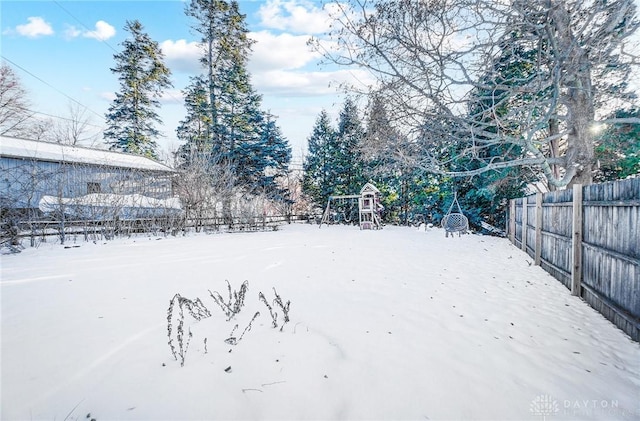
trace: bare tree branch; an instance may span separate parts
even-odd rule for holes
[[[327,39],[315,39],[310,43],[331,63],[368,69],[379,82],[373,89],[383,97],[391,122],[404,138],[401,156],[417,168],[436,173],[459,176],[515,166],[531,166],[541,170],[550,186],[562,187],[574,183],[590,184],[595,166],[593,130],[598,115],[611,114],[605,107],[633,98],[627,83],[638,62],[637,57],[629,53],[629,38],[639,26],[634,0],[599,1],[515,0],[500,2],[489,0],[351,0],[336,5],[335,24]],[[457,168],[461,159],[472,163],[468,169]]]

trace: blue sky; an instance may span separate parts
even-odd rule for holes
[[[0,4],[0,49],[2,60],[12,66],[28,91],[33,110],[42,113],[43,118],[69,117],[69,102],[75,101],[87,107],[93,130],[99,131],[104,125],[104,116],[118,87],[117,77],[109,69],[114,66],[113,55],[122,50],[121,43],[129,34],[123,29],[127,20],[139,20],[150,37],[159,43],[165,55],[165,62],[172,71],[173,88],[163,98],[160,114],[164,122],[163,137],[159,142],[164,151],[174,150],[180,144],[175,135],[175,128],[184,115],[181,90],[188,84],[188,77],[199,73],[197,38],[189,29],[191,21],[184,13],[185,2],[179,0],[103,1],[47,1],[3,0]],[[263,97],[263,108],[277,116],[279,124],[292,146],[295,160],[299,162],[317,115],[325,108],[335,119],[344,99],[337,89],[337,83],[355,78],[367,81],[368,75],[349,69],[338,69],[320,65],[318,55],[307,48],[306,41],[311,35],[320,36],[327,30],[329,22],[327,12],[319,1],[291,0],[240,1],[241,12],[246,15],[251,37],[256,41],[249,66],[254,87]]]

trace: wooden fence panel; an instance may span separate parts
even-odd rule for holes
[[[569,189],[513,200],[507,226],[516,232],[508,236],[514,244],[527,252],[544,269],[635,339],[640,341],[640,178],[576,188],[574,202],[574,189]]]
[[[570,205],[572,200],[572,190],[560,191],[544,194],[542,200],[542,207],[541,248],[540,252],[541,260],[540,265],[553,276],[564,284],[567,288],[571,288],[571,267],[572,263],[571,252],[571,225],[573,213]]]
[[[541,251],[541,261],[540,266],[570,289],[571,287],[571,239],[542,232],[542,236]]]
[[[590,185],[584,188],[583,272],[582,283],[590,288],[590,292],[601,295],[610,300],[609,304],[622,308],[633,317],[640,318],[640,178],[611,183]]]
[[[532,195],[525,198],[526,206],[527,223],[526,236],[526,250],[527,254],[533,258],[535,258],[536,232],[536,196]]]
[[[515,233],[514,240],[515,238],[514,245],[521,247],[522,243],[522,208],[523,198],[515,199],[515,216],[514,214],[515,222]]]

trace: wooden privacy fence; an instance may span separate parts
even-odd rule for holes
[[[640,178],[586,186],[576,185],[571,189],[542,194],[538,194],[511,200],[508,215],[508,235],[511,242],[529,254],[535,262],[570,289],[573,295],[579,296],[634,339],[640,342]]]

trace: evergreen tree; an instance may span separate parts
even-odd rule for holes
[[[268,121],[261,110],[261,97],[252,87],[247,67],[248,59],[253,41],[249,39],[244,15],[240,13],[237,1],[209,0],[191,0],[185,10],[186,14],[194,19],[193,30],[202,36],[203,54],[200,61],[205,73],[193,79],[185,92],[187,116],[178,129],[178,137],[186,142],[181,149],[181,155],[187,160],[191,150],[209,153],[212,160],[231,166],[240,185],[250,190],[269,183],[265,171],[271,167],[269,154],[263,138],[265,125]],[[287,166],[291,158],[281,154],[280,158],[285,159],[277,166]],[[280,136],[281,141],[287,142]]]
[[[193,19],[192,29],[200,36],[203,54],[200,60],[203,70],[202,74],[193,78],[185,91],[185,103],[187,115],[178,128],[178,137],[186,143],[179,149],[179,154],[186,166],[191,159],[208,159],[210,170],[222,169],[225,176],[230,175],[231,183],[224,183],[224,190],[238,191],[265,194],[274,199],[284,199],[287,193],[277,188],[277,178],[285,174],[290,161],[291,153],[286,140],[275,123],[261,111],[261,97],[252,87],[247,67],[253,41],[249,37],[244,15],[240,13],[237,1],[213,0],[190,0],[184,12]],[[222,200],[223,216],[228,222],[232,221],[231,194],[225,194]]]
[[[312,201],[319,206],[325,206],[329,196],[333,194],[335,184],[331,158],[332,150],[335,146],[335,140],[336,134],[327,112],[323,109],[316,120],[312,133],[308,139],[308,152],[303,164],[303,173],[304,171],[302,186],[303,192],[311,197]]]
[[[217,71],[217,77],[220,90],[217,96],[217,113],[220,118],[220,124],[225,128],[220,145],[222,151],[231,162],[241,161],[243,150],[247,150],[259,142],[260,126],[262,119],[260,108],[261,104],[261,96],[254,91],[250,81],[250,76],[246,69],[253,42],[247,36],[248,32],[245,21],[245,16],[239,13],[237,1],[233,1],[228,4],[227,16],[224,21],[225,27],[225,37],[222,41],[219,52],[220,66]],[[242,166],[238,166],[239,174],[242,178]],[[245,147],[242,143],[249,143]]]
[[[107,127],[104,133],[104,137],[112,150],[117,150],[157,158],[157,145],[155,141],[159,134],[156,125],[163,123],[155,110],[160,106],[158,98],[162,95],[163,89],[173,86],[169,78],[171,73],[163,62],[163,55],[157,43],[150,38],[143,30],[141,23],[136,20],[127,22],[124,29],[132,35],[122,43],[123,52],[113,55],[117,65],[110,70],[117,75],[120,82],[120,89],[106,115]]]
[[[451,155],[452,168],[458,171],[475,170],[488,161],[500,159],[521,159],[525,154],[524,149],[518,145],[496,142],[490,140],[503,136],[515,137],[520,136],[518,120],[528,118],[518,112],[524,104],[551,94],[550,89],[542,90],[536,94],[526,93],[514,95],[515,88],[533,77],[534,70],[530,64],[536,57],[536,50],[528,49],[519,44],[520,36],[515,33],[510,36],[501,53],[494,61],[492,69],[485,74],[480,85],[485,87],[474,90],[470,96],[468,111],[473,137],[466,137],[464,141],[453,144],[448,150]],[[528,182],[538,181],[536,176],[528,167],[511,167],[485,172],[473,177],[453,181],[451,187],[457,191],[459,200],[472,225],[480,228],[483,221],[502,228],[505,223],[506,208],[509,199],[522,196]],[[471,154],[465,152],[473,149]]]
[[[237,1],[209,0],[191,0],[185,10],[186,14],[194,19],[193,30],[200,35],[203,48],[203,55],[200,60],[205,73],[192,81],[189,90],[200,92],[200,107],[188,109],[187,121],[197,121],[206,122],[209,126],[208,133],[213,155],[218,159],[234,162],[239,160],[235,153],[242,153],[242,142],[253,142],[258,135],[260,129],[254,125],[259,119],[261,98],[253,90],[246,67],[251,49],[252,42],[249,38],[244,15],[240,14]],[[184,140],[189,140],[189,134],[179,134]]]
[[[394,152],[394,146],[403,141],[403,137],[393,126],[390,118],[380,96],[375,93],[371,98],[367,116],[367,123],[365,135],[361,143],[360,150],[363,161],[363,170],[365,178],[373,180],[382,194],[382,202],[385,207],[383,218],[388,222],[399,222],[406,225],[415,213],[423,213],[424,204],[416,202],[423,184],[415,169],[407,165],[405,161],[399,159]]]
[[[217,110],[217,97],[220,91],[220,86],[218,82],[218,74],[223,67],[222,50],[226,34],[225,29],[229,5],[225,0],[192,0],[185,8],[185,14],[193,19],[192,31],[201,36],[200,40],[203,47],[203,55],[199,61],[206,72],[201,78],[193,79],[191,83],[199,85],[188,88],[194,91],[198,88],[202,88],[207,98],[206,106],[186,110],[193,113],[197,112],[202,115],[188,117],[188,120],[197,120],[206,121],[210,127],[208,131],[211,137],[211,142],[220,148],[221,139],[219,137],[220,128]]]
[[[218,146],[222,156],[232,164],[235,169],[240,180],[245,180],[250,187],[253,183],[251,174],[252,169],[245,164],[253,159],[263,160],[264,151],[260,150],[261,142],[261,134],[264,117],[260,109],[261,103],[261,98],[253,89],[250,83],[248,74],[243,66],[234,65],[225,76],[224,87],[219,96],[219,103],[218,114],[222,128],[219,133],[222,141],[213,147]]]
[[[363,165],[360,147],[365,133],[359,116],[357,107],[355,103],[352,99],[348,98],[345,102],[339,117],[338,128],[335,139],[336,148],[331,151],[332,155],[332,166],[334,167],[336,178],[335,194],[357,194],[366,181],[363,176]]]
[[[594,179],[599,182],[616,180],[640,174],[640,125],[629,123],[618,123],[607,126],[605,129],[596,139],[596,146],[595,151],[598,162],[598,169],[595,174]],[[611,114],[611,119],[621,119],[640,118],[640,109],[634,108],[626,110],[619,110]]]
[[[250,156],[255,162],[255,167],[260,176],[255,185],[258,187],[271,198],[280,201],[288,201],[289,192],[279,186],[278,180],[288,175],[291,158],[291,149],[287,140],[282,134],[281,130],[277,125],[271,115],[265,114],[261,124],[260,139],[257,148],[257,153]]]
[[[176,131],[178,139],[186,142],[178,149],[178,154],[182,163],[187,165],[197,159],[205,158],[209,159],[212,152],[212,137],[211,132],[212,126],[210,118],[208,98],[206,86],[206,82],[201,76],[191,77],[191,83],[183,91],[187,113],[186,118],[180,122]]]

